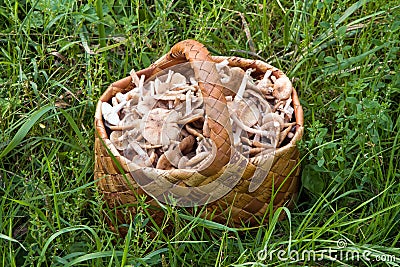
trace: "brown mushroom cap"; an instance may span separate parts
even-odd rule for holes
[[[276,80],[274,84],[274,89],[272,93],[272,94],[276,99],[281,100],[285,100],[289,98],[291,96],[292,92],[292,84],[287,76],[282,76]]]

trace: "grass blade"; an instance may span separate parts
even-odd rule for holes
[[[15,135],[11,141],[7,146],[1,153],[0,155],[0,159],[4,157],[13,149],[21,143],[21,142],[30,130],[35,124],[45,113],[54,108],[53,106],[46,106],[36,111],[31,115],[29,117]]]
[[[13,242],[18,243],[26,252],[27,250],[19,241],[8,236],[1,233],[0,234],[0,239],[2,239]]]

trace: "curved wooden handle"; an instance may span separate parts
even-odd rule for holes
[[[230,121],[230,116],[222,86],[220,84],[220,76],[215,66],[214,61],[206,47],[202,44],[194,40],[184,40],[173,46],[170,51],[151,66],[153,75],[167,68],[181,63],[190,62],[194,71],[197,80],[204,99],[205,107],[205,113],[207,118],[205,126],[203,129],[203,134],[211,139],[215,143],[217,150],[215,157],[211,164],[199,173],[207,176],[216,173],[230,161],[231,153],[231,143],[232,131]],[[209,130],[209,135],[206,127],[206,123]]]

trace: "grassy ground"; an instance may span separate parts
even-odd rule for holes
[[[361,1],[223,1],[141,1],[111,0],[85,1],[7,0],[0,3],[0,266],[225,266],[229,265],[286,266],[400,266],[400,174],[399,170],[400,94],[399,56],[400,8],[395,0]],[[126,238],[121,239],[109,230],[100,213],[102,202],[93,180],[93,120],[95,104],[109,83],[128,75],[131,68],[138,70],[147,66],[177,42],[191,37],[205,43],[214,54],[261,58],[281,69],[294,79],[305,113],[305,135],[300,147],[302,154],[302,187],[297,206],[285,222],[271,221],[269,226],[255,229],[233,229],[205,221],[190,220],[175,209],[168,210],[169,218],[173,218],[177,226],[173,234],[152,238],[142,224],[146,222],[145,214],[135,219]],[[300,258],[311,251],[315,252],[314,259]],[[322,252],[328,248],[337,249],[337,253]],[[346,246],[338,250],[338,239]]]

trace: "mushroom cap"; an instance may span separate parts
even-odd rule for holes
[[[255,125],[258,121],[261,115],[260,111],[257,106],[253,101],[249,100],[245,101],[241,101],[239,105],[239,118],[246,126],[251,127]]]
[[[110,135],[110,140],[115,147],[119,150],[124,150],[128,147],[129,143],[128,139],[126,138],[121,138],[123,135],[124,134],[123,131],[112,131]]]
[[[186,77],[179,73],[174,73],[171,78],[170,83],[170,84],[174,86],[175,85],[182,85],[187,83],[187,81]]]
[[[135,155],[137,155],[137,153],[131,144],[128,144],[128,145],[124,151],[123,152],[123,156],[129,160],[132,160]]]
[[[270,77],[271,73],[272,72],[269,72],[264,75],[263,79],[262,79],[258,82],[256,86],[261,89],[261,88],[266,89],[269,87],[273,87],[273,83],[269,77]]]
[[[137,109],[138,112],[142,114],[142,115],[147,114],[153,109],[157,102],[157,101],[153,96],[147,95],[149,96],[144,96],[143,100],[138,102]]]
[[[102,112],[103,116],[104,116],[111,113],[113,109],[113,108],[110,104],[106,102],[102,102]]]
[[[174,166],[170,163],[165,155],[166,154],[162,154],[159,158],[156,166],[157,169],[169,170],[174,169]]]
[[[291,96],[292,92],[292,84],[290,80],[287,76],[282,76],[276,80],[273,87],[274,90],[273,90],[272,94],[276,99],[281,100],[285,100],[289,98]]]
[[[105,120],[111,125],[118,125],[120,123],[120,119],[119,116],[117,112],[113,112],[106,115]]]
[[[190,114],[183,116],[176,121],[178,122],[176,123],[185,125],[185,124],[193,122],[202,118],[204,118],[204,109],[194,109]]]
[[[171,140],[177,140],[180,130],[179,126],[176,122],[179,116],[179,115],[176,111],[159,108],[157,108],[150,111],[147,116],[143,117],[143,136],[150,144],[155,145],[169,145]]]
[[[171,87],[171,84],[169,83],[163,83],[161,82],[157,84],[157,82],[155,82],[156,94],[158,95],[163,94],[168,91]]]
[[[265,125],[268,123],[272,122],[277,123],[281,126],[279,127],[283,127],[284,122],[283,118],[279,115],[271,112],[264,115],[262,120],[262,124]]]

